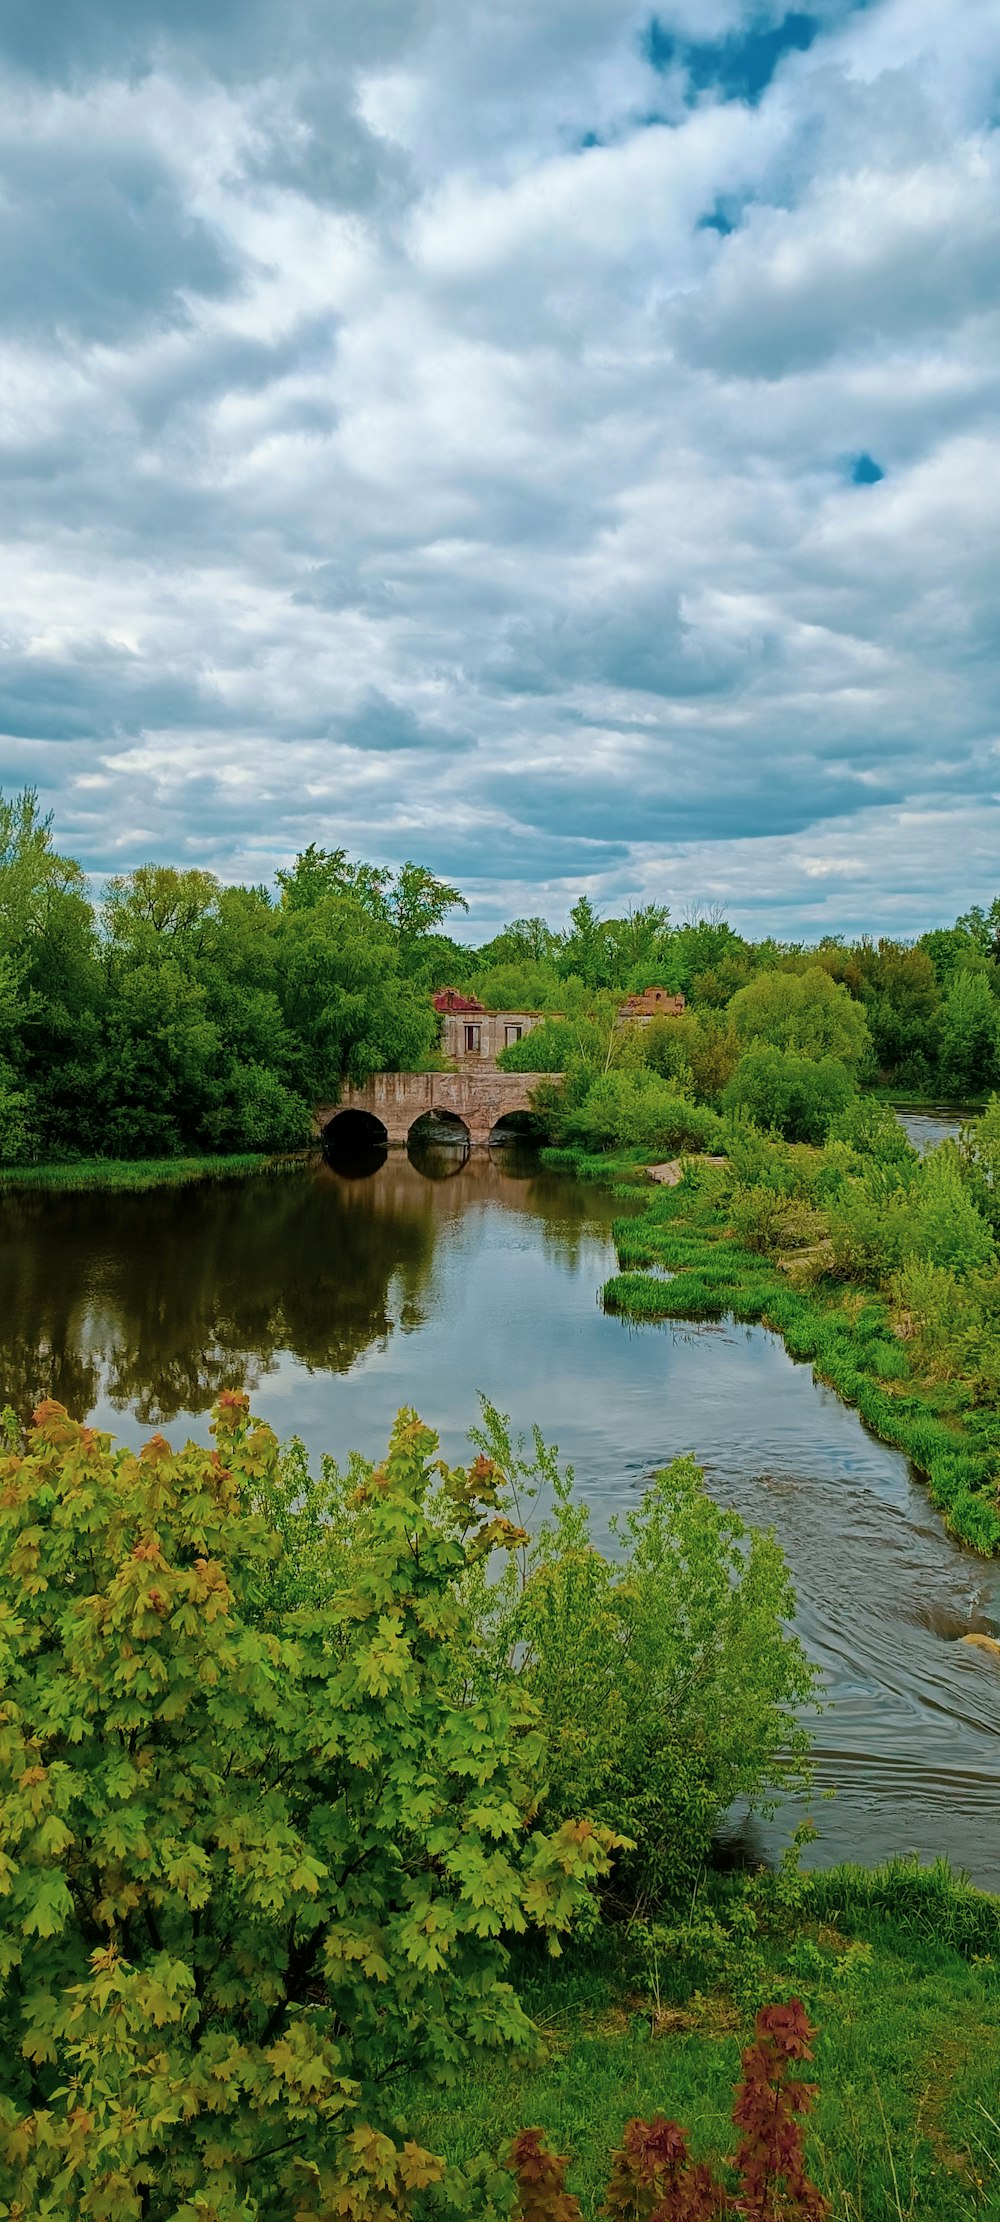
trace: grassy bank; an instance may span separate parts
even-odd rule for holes
[[[67,1192],[94,1190],[144,1192],[155,1188],[237,1178],[268,1171],[297,1169],[306,1161],[307,1151],[280,1154],[256,1153],[136,1160],[90,1159],[35,1165],[0,1166],[0,1192],[21,1189]]]
[[[974,1404],[963,1381],[931,1382],[921,1376],[911,1347],[894,1332],[888,1304],[878,1295],[826,1274],[809,1287],[794,1286],[795,1259],[776,1260],[740,1246],[729,1226],[727,1180],[692,1160],[679,1187],[651,1189],[634,1159],[600,1160],[561,1150],[546,1155],[588,1178],[609,1177],[646,1207],[614,1224],[621,1271],[604,1284],[605,1309],[635,1320],[734,1318],[779,1332],[793,1358],[810,1363],[818,1376],[852,1404],[876,1434],[903,1450],[926,1479],[933,1498],[958,1536],[986,1555],[1000,1550],[1000,1512],[996,1498],[1000,1463],[1000,1417],[994,1408]]]
[[[784,1931],[766,1944],[762,1990],[771,1997],[801,1996],[819,2035],[809,2075],[820,2087],[806,2137],[810,2169],[839,2222],[899,2222],[912,2215],[943,2222],[1000,2213],[1000,2136],[997,2086],[1000,2051],[1000,1902],[954,1882],[944,1869],[922,1870],[902,1863],[880,1870],[841,1869],[797,1881],[802,1900]],[[504,2064],[466,2077],[450,2094],[405,2088],[400,2100],[419,2138],[457,2159],[504,2148],[521,2126],[544,2124],[559,2150],[573,2155],[571,2181],[588,2222],[597,2222],[609,2155],[629,2117],[663,2113],[687,2127],[695,2156],[720,2162],[733,2150],[732,2095],[754,2008],[724,1983],[699,1983],[697,1968],[606,1935],[596,1950],[572,1949],[556,1967],[535,1967],[524,1984],[525,2001],[542,2031],[542,2057],[528,2069]]]

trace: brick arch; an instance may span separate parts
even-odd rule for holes
[[[447,1112],[463,1121],[473,1145],[487,1146],[494,1127],[511,1113],[532,1110],[531,1095],[545,1075],[490,1071],[475,1073],[376,1074],[360,1088],[345,1087],[338,1103],[317,1105],[314,1115],[314,1131],[321,1135],[340,1114],[349,1110],[362,1112],[378,1120],[384,1128],[390,1145],[404,1145],[416,1120],[430,1111]]]

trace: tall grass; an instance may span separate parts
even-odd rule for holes
[[[616,1221],[614,1231],[621,1271],[608,1280],[602,1292],[605,1310],[638,1321],[734,1318],[745,1323],[760,1323],[781,1335],[792,1358],[812,1365],[816,1375],[854,1406],[872,1432],[901,1449],[925,1478],[933,1498],[958,1536],[987,1556],[1000,1551],[1000,1415],[974,1403],[960,1381],[929,1383],[919,1376],[909,1347],[893,1333],[888,1308],[882,1299],[826,1274],[810,1287],[796,1287],[780,1265],[740,1246],[727,1227],[725,1201],[711,1184],[702,1189],[696,1179],[647,1195],[644,1212]]]
[[[51,1164],[0,1166],[0,1192],[22,1189],[68,1192],[94,1190],[138,1193],[161,1187],[246,1177],[263,1172],[300,1169],[309,1153],[301,1151],[292,1153],[236,1153],[231,1155],[138,1160],[90,1159]]]

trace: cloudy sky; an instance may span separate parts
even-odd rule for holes
[[[38,785],[60,839],[98,875],[156,857],[264,879],[310,838],[393,863],[411,855],[462,882],[476,930],[525,910],[561,918],[582,890],[607,911],[654,896],[676,912],[719,903],[749,931],[920,930],[1000,887],[998,580],[1000,569],[1000,11],[986,0],[813,0],[794,10],[725,0],[468,0],[5,0],[0,31],[0,498],[4,522],[0,676],[0,783]]]

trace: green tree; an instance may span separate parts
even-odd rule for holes
[[[700,994],[700,977],[710,972],[718,976],[725,967],[733,967],[731,994],[754,962],[749,946],[726,921],[718,910],[692,916],[677,929],[674,937],[678,985],[687,993],[695,992],[698,1000],[714,999]]]
[[[104,928],[110,948],[116,958],[126,953],[138,962],[148,958],[160,944],[169,943],[175,956],[182,953],[189,963],[201,955],[207,947],[212,923],[218,915],[219,883],[213,874],[199,869],[180,870],[166,865],[148,864],[107,881],[103,909]]]
[[[604,928],[611,978],[614,984],[632,992],[640,992],[644,987],[657,984],[675,988],[676,963],[667,907],[651,903],[629,909],[623,918],[606,920]]]
[[[330,896],[310,907],[291,908],[278,915],[277,986],[283,1021],[296,1045],[293,1086],[309,1101],[336,1094],[344,1077],[360,1083],[373,1071],[418,1069],[436,1046],[437,1021],[430,999],[419,985],[401,975],[399,944],[390,924],[377,922],[352,898]]]
[[[574,1494],[573,1479],[536,1431],[532,1454],[512,1443],[507,1420],[487,1403],[475,1442],[515,1482],[522,1513],[533,1503],[537,1536],[496,1585],[480,1579],[479,1619],[499,1662],[511,1658],[547,1722],[550,1739],[549,1784],[544,1812],[553,1819],[584,1810],[633,1841],[616,1860],[608,1886],[615,1897],[651,1908],[685,1900],[708,1858],[713,1834],[737,1797],[765,1806],[777,1785],[801,1783],[809,1737],[795,1710],[813,1695],[817,1677],[788,1625],[795,1604],[782,1551],[772,1536],[747,1530],[738,1515],[715,1504],[693,1459],[681,1458],[657,1475],[637,1508],[613,1525],[617,1556],[609,1561],[591,1543],[587,1509]]]
[[[582,896],[570,911],[571,930],[564,939],[560,961],[560,971],[567,975],[578,975],[589,989],[609,987],[612,978],[610,957],[604,925],[589,897]]]
[[[799,975],[783,972],[763,972],[738,991],[729,1006],[729,1021],[738,1040],[745,1045],[757,1041],[816,1060],[833,1057],[849,1068],[856,1069],[870,1052],[870,1039],[864,1013],[843,984],[835,982],[821,965],[812,965]]]
[[[8,2214],[71,2222],[285,2222],[424,2212],[428,2185],[457,2218],[473,2210],[440,2161],[402,2138],[392,2078],[449,2081],[488,2048],[525,2046],[532,2028],[508,1979],[506,1939],[534,1928],[556,1944],[606,1870],[610,1834],[582,1823],[534,1825],[544,1787],[545,1735],[525,1682],[484,1683],[468,1597],[483,1560],[522,1541],[501,1512],[499,1478],[486,1459],[456,1471],[435,1463],[436,1439],[413,1414],[401,1414],[384,1465],[310,1487],[298,1453],[285,1458],[234,1391],[215,1410],[215,1451],[152,1439],[137,1456],[45,1404],[23,1448],[12,1442],[2,1459],[0,1578],[0,1959],[0,2198]]]
[[[555,964],[561,945],[561,937],[539,916],[513,920],[477,952],[477,962],[485,967],[530,964]]]
[[[775,1132],[792,1141],[821,1143],[834,1122],[846,1111],[853,1095],[853,1083],[843,1063],[831,1055],[818,1060],[756,1042],[743,1057],[722,1093],[722,1108],[729,1113],[744,1113],[762,1130]]]
[[[879,1071],[893,1073],[906,1066],[919,1072],[921,1060],[929,1076],[937,1060],[937,1019],[941,996],[933,964],[927,948],[907,947],[882,937],[876,946],[864,942],[857,953],[861,993],[871,1033],[874,1057]]]
[[[946,995],[940,1017],[940,1076],[946,1086],[959,1092],[977,1093],[995,1085],[1000,1076],[1000,1011],[986,979],[982,974],[960,969],[955,975]]]

